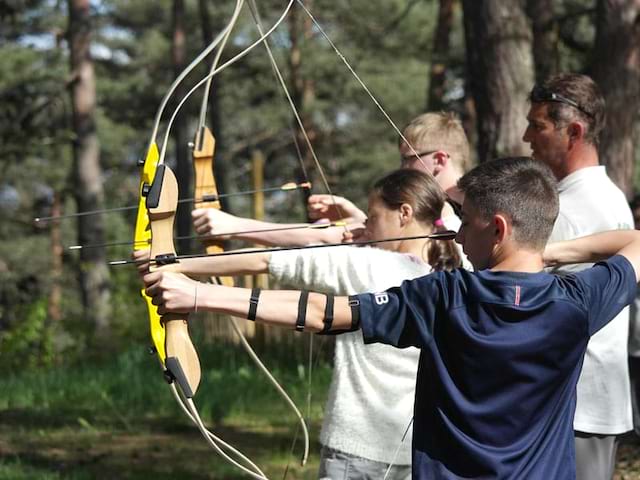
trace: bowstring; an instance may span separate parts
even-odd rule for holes
[[[209,445],[227,461],[258,480],[268,480],[262,471],[249,459],[207,430],[200,418],[196,405],[190,398],[178,402],[188,416],[196,425]],[[156,140],[162,116],[170,98],[183,80],[220,42],[226,43],[231,31],[237,20],[244,0],[238,0],[230,21],[216,37],[176,78],[163,98],[156,114],[149,143],[149,149],[151,149]],[[172,123],[177,113],[177,109],[171,118],[167,128],[162,147],[162,154],[158,160],[158,165],[163,164]],[[252,470],[248,469],[226,454],[217,443],[219,442],[242,460],[247,462]],[[214,61],[214,66],[219,59],[222,48],[218,52]],[[177,400],[181,397],[175,392],[175,385],[171,385]],[[183,105],[184,101],[179,104],[178,109]]]
[[[382,114],[398,135],[428,171],[427,166],[413,146],[406,138],[370,90],[362,80],[319,23],[304,4],[302,0],[297,0],[297,2],[309,17],[318,30],[327,41],[352,75],[358,82]],[[263,42],[281,23],[289,11],[292,5],[294,0],[290,0],[282,15],[266,34],[228,61],[211,72],[203,79],[198,82],[183,98],[176,108],[169,122],[166,132],[158,164],[163,163],[166,152],[168,136],[175,117],[185,102],[197,88],[221,71],[234,63],[247,54],[259,43]],[[323,182],[328,188],[328,182],[314,153],[312,156],[320,174]],[[302,130],[305,141],[309,141],[306,134],[306,130]],[[158,130],[154,126],[154,133],[153,140]],[[220,39],[224,31],[218,35],[216,40]],[[300,121],[298,115],[296,115],[298,121]]]
[[[424,161],[413,146],[407,139],[399,128],[382,106],[381,104],[354,69],[323,28],[306,6],[302,0],[296,0],[300,6],[311,20],[315,26],[347,68],[391,126],[402,140],[423,166],[426,173],[434,179],[432,174]],[[398,454],[407,436],[409,429],[413,422],[413,417],[407,427],[397,447],[393,458],[387,469],[384,478],[386,479],[395,463]]]
[[[233,57],[228,60],[195,84],[184,96],[178,104],[169,120],[163,141],[163,145],[159,158],[159,164],[163,163],[165,158],[169,134],[176,117],[182,107],[194,92],[207,82],[211,78],[235,63],[245,56],[258,45],[278,27],[285,19],[295,0],[288,0],[287,5],[279,18],[262,37],[258,39]]]
[[[426,164],[412,145],[406,138],[402,132],[364,82],[342,53],[328,35],[321,25],[307,8],[302,0],[296,0],[321,34],[332,48],[336,54],[342,61],[352,75],[364,90],[387,121],[395,131],[403,142],[407,144],[412,153],[416,156],[426,170],[426,173],[432,176]]]
[[[289,463],[297,442],[298,434],[301,426],[304,438],[304,451],[302,459],[302,465],[305,465],[308,457],[309,449],[309,436],[307,427],[302,416],[293,401],[260,359],[252,348],[237,324],[232,317],[232,325],[235,332],[238,336],[244,348],[259,368],[267,377],[286,402],[293,410],[300,423],[296,422],[296,428],[287,465],[285,469],[284,477],[285,479],[289,468]],[[227,34],[222,41],[211,66],[205,86],[200,112],[198,127],[198,131],[202,130],[206,122],[206,116],[208,105],[208,100],[213,82],[214,75],[222,54],[222,52],[230,36],[233,27],[227,30]],[[255,12],[255,5],[250,5],[252,14],[257,23]],[[307,183],[308,179],[303,163],[302,165],[303,171]],[[259,26],[259,34],[264,37],[264,31]],[[266,37],[263,41],[269,52],[267,44]],[[221,282],[216,277],[217,284]],[[239,1],[243,4],[243,0]]]
[[[159,106],[155,116],[148,149],[151,145],[156,142],[162,116],[170,98],[187,75],[219,44],[235,22],[235,18],[239,15],[240,10],[243,0],[236,0],[236,6],[229,23],[225,27],[205,49],[176,77],[165,94]]]
[[[255,0],[249,0],[248,3],[251,14],[257,29],[260,36],[264,38],[263,43],[274,74],[281,88],[280,92],[285,98],[288,104],[302,134],[307,147],[318,169],[325,187],[331,195],[331,190],[309,137],[307,133],[302,120],[273,54],[267,37],[264,37],[261,18]],[[313,371],[313,364],[312,357],[314,338],[313,334],[309,334],[309,359],[307,367],[308,376],[307,399],[307,418],[309,422],[311,418],[311,390]],[[305,181],[309,181],[307,170],[297,136],[291,125],[289,126],[292,136],[293,142]],[[298,426],[297,428],[290,449],[286,466],[283,475],[283,480],[287,478],[288,473],[292,456],[298,437]]]

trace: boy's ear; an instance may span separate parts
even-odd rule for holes
[[[493,216],[494,229],[494,235],[496,243],[499,243],[505,240],[507,236],[511,234],[511,223],[507,217],[501,214],[497,214]]]

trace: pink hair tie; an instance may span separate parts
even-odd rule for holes
[[[434,220],[434,226],[439,227],[444,227],[444,222],[441,218]]]

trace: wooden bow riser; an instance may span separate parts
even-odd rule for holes
[[[218,196],[217,186],[213,172],[214,166],[215,144],[215,139],[208,127],[204,126],[198,131],[194,142],[193,157],[195,184],[195,189],[194,194],[195,198],[204,198],[209,195]],[[220,253],[224,251],[223,242],[219,241],[205,240],[204,243],[207,254]],[[216,200],[217,201],[195,202],[195,208],[212,208],[220,210],[221,206],[220,202]],[[216,280],[220,283],[227,286],[234,286],[233,277],[216,277]]]
[[[176,254],[173,239],[173,229],[178,198],[178,187],[175,175],[172,170],[164,165],[159,165],[151,188],[148,193],[146,204],[150,222],[152,239],[150,257],[156,264],[149,269],[154,271],[166,268],[165,264],[174,263]],[[196,392],[200,382],[201,374],[199,358],[188,333],[188,314],[176,314],[164,314],[160,319],[165,328],[165,336],[166,366],[172,376],[180,386],[186,397],[191,398]]]

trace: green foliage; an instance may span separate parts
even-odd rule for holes
[[[31,370],[16,364],[0,381],[0,410],[28,409],[46,414],[55,412],[50,421],[56,424],[73,425],[79,423],[97,428],[116,419],[121,428],[127,429],[135,419],[170,414],[178,418],[182,415],[174,405],[175,401],[167,389],[155,355],[150,355],[142,345],[124,351],[108,361],[85,362]],[[227,344],[198,348],[204,376],[196,399],[205,419],[218,423],[232,415],[251,416],[257,422],[279,423],[286,420],[288,408],[280,403],[278,395],[241,349]],[[266,352],[260,355],[298,404],[302,404],[306,396],[308,375],[307,366],[304,361],[296,362],[273,353]],[[322,403],[329,382],[330,368],[325,362],[313,366],[313,395]],[[274,402],[277,406],[266,416],[254,399],[259,397],[265,402]],[[305,375],[300,378],[300,369]]]
[[[51,333],[46,324],[47,314],[46,310],[47,306],[46,299],[41,298],[29,304],[21,306],[18,312],[18,316],[23,319],[20,328],[12,329],[0,337],[0,361],[7,369],[28,369],[36,367],[52,365],[52,344]]]
[[[65,4],[35,1],[14,6],[0,37],[0,94],[4,106],[0,113],[0,202],[12,207],[0,221],[0,328],[3,332],[2,353],[25,366],[48,364],[59,358],[101,353],[87,350],[92,330],[83,317],[77,278],[79,256],[74,252],[63,252],[64,274],[57,280],[51,274],[49,223],[34,229],[32,218],[49,214],[54,193],[60,197],[64,214],[78,211],[68,186],[72,179],[68,55],[64,32],[67,22]],[[151,3],[107,0],[92,4],[93,49],[98,107],[97,121],[106,208],[135,204],[138,196],[137,159],[143,155],[156,110],[174,75],[171,59],[172,1]],[[313,14],[400,127],[421,110],[425,102],[427,63],[436,8],[435,2],[374,1],[343,4],[318,0],[312,4]],[[348,196],[364,207],[368,184],[386,170],[397,167],[396,134],[322,36],[314,29],[307,37],[300,22],[301,77],[313,82],[313,96],[302,112],[317,131],[313,147],[335,193]],[[228,190],[250,189],[250,152],[257,147],[267,154],[266,186],[280,185],[292,179],[300,164],[292,139],[293,119],[262,45],[214,79],[214,92],[219,98],[218,156],[227,166]],[[104,352],[147,341],[145,304],[139,299],[139,282],[132,268],[112,268],[110,285],[113,301],[111,346],[105,345]],[[267,218],[288,221],[305,220],[305,211],[298,193],[266,196]],[[185,1],[187,59],[194,58],[204,45],[198,1]],[[256,26],[245,8],[223,56],[225,62],[258,37]],[[291,26],[284,22],[269,41],[286,82],[290,83]],[[106,242],[119,242],[130,238],[135,212],[106,215]],[[49,328],[45,302],[54,285],[62,285],[62,320]],[[208,2],[214,35],[228,22],[234,2]],[[282,2],[258,2],[264,27],[268,28],[282,12]],[[61,222],[62,246],[78,243],[75,220]],[[181,115],[194,125],[202,94],[200,89],[186,105]],[[251,216],[249,198],[232,199],[232,211]],[[122,245],[108,249],[109,258],[128,258],[130,246]],[[325,191],[316,166],[306,165],[317,192]],[[185,83],[191,86],[208,71],[208,65],[200,65]],[[38,359],[31,347],[46,332],[39,342],[47,347]],[[175,98],[169,100],[167,114],[177,105]],[[176,146],[169,145],[169,164]],[[306,15],[297,7],[301,23]]]
[[[81,473],[68,475],[55,472],[48,472],[43,468],[26,464],[19,458],[14,460],[4,461],[0,460],[0,480],[59,480],[63,478],[67,480],[88,480],[94,478],[88,473]]]
[[[86,355],[92,330],[83,317],[77,277],[79,258],[75,252],[63,251],[64,274],[59,280],[52,276],[50,223],[34,227],[32,217],[49,214],[54,194],[61,200],[63,214],[78,211],[70,188],[72,136],[68,90],[71,79],[65,31],[68,22],[65,2],[9,2],[0,9],[0,101],[0,209],[0,331],[18,345],[37,331],[32,306],[46,300],[53,286],[62,285],[62,318],[49,333],[51,350],[35,364],[28,347],[12,350],[17,362],[25,354],[25,365],[48,363],[59,357]],[[171,61],[172,1],[134,2],[127,0],[92,2],[93,56],[97,91],[97,124],[106,208],[136,204],[138,195],[138,160],[145,152],[156,110],[175,75]],[[296,5],[300,77],[311,89],[300,112],[313,132],[313,147],[333,193],[346,196],[365,209],[369,185],[385,172],[398,166],[397,134],[304,11]],[[315,0],[309,4],[315,18],[399,128],[425,109],[431,59],[444,53],[433,51],[433,35],[437,19],[438,1],[375,0],[342,2]],[[265,186],[277,186],[294,179],[302,169],[293,139],[297,126],[261,44],[249,54],[216,76],[213,86],[217,112],[210,112],[209,125],[216,115],[217,160],[224,170],[228,192],[251,189],[251,152],[257,148],[266,155]],[[552,27],[558,31],[558,67],[564,70],[585,71],[594,37],[594,2],[590,0],[559,0],[553,3],[558,20]],[[111,343],[104,352],[144,341],[147,335],[145,306],[138,296],[139,282],[132,268],[112,268],[110,288],[113,300]],[[445,103],[448,109],[464,112],[466,65],[461,10],[458,4],[448,53]],[[299,193],[266,195],[266,220],[297,222],[307,217]],[[285,21],[269,39],[273,54],[292,93],[292,24]],[[194,59],[209,39],[203,39],[200,1],[185,1],[186,59]],[[221,58],[224,63],[258,38],[257,28],[245,8]],[[125,242],[131,238],[135,215],[132,211],[105,215],[106,242]],[[214,36],[229,20],[235,2],[202,2],[208,7]],[[158,139],[162,139],[167,119],[183,93],[207,73],[208,65],[203,63],[186,80],[182,91],[169,100]],[[203,89],[198,90],[184,106],[180,115],[187,121],[188,137],[193,135]],[[258,1],[264,29],[272,25],[285,7],[282,1]],[[62,246],[78,243],[76,222],[72,220],[61,222]],[[233,214],[252,216],[250,197],[234,197],[228,201]],[[325,191],[317,165],[304,164],[315,193]],[[128,258],[131,245],[121,245],[107,249],[109,259]],[[176,146],[169,142],[167,163],[173,166]]]

